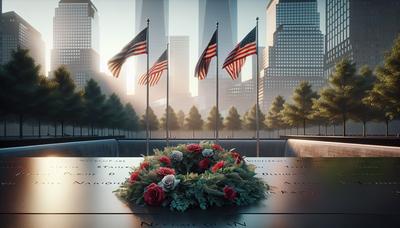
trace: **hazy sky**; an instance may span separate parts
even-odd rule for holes
[[[100,29],[100,43],[101,71],[108,72],[106,62],[123,47],[128,42],[134,37],[135,11],[135,0],[91,0],[98,10]],[[50,70],[50,51],[52,47],[52,42],[53,36],[52,31],[54,11],[58,4],[59,0],[3,0],[3,12],[14,11],[20,15],[41,33],[46,45],[46,71]],[[169,35],[186,35],[190,36],[190,72],[192,75],[198,56],[198,0],[169,0]],[[238,39],[242,39],[245,34],[255,26],[255,18],[260,16],[260,45],[263,46],[265,37],[265,9],[269,0],[238,0]],[[134,67],[131,59],[124,67],[123,73],[127,74],[128,82],[128,91],[133,93],[136,72],[128,70]],[[244,70],[243,79],[247,79],[250,75],[251,69],[251,61],[248,61]],[[197,94],[197,79],[191,76],[191,90],[194,95]],[[322,9],[324,0],[318,0],[320,4],[319,8]],[[323,13],[320,20],[324,19]]]

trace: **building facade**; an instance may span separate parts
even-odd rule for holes
[[[135,26],[136,34],[138,33],[147,27],[147,19],[150,19],[149,42],[149,60],[150,68],[160,56],[166,48],[168,40],[168,21],[169,0],[135,0]],[[146,97],[146,86],[140,85],[137,82],[139,77],[146,72],[146,59],[145,55],[134,57],[135,65],[135,96],[142,109],[144,108],[147,102],[143,102],[143,97]],[[161,106],[164,101],[165,103],[166,81],[165,77],[162,77],[156,86],[150,88],[150,104],[152,107]]]
[[[325,76],[329,76],[333,72],[335,64],[343,58],[347,58],[355,62],[357,66],[367,65],[373,69],[383,61],[385,52],[389,51],[393,44],[394,40],[400,33],[400,18],[397,13],[400,12],[400,1],[396,0],[387,0],[383,1],[377,0],[326,0],[326,30],[325,45],[326,49],[325,60]]]
[[[317,89],[324,85],[325,81],[323,70],[324,52],[324,40],[323,35],[320,30],[320,20],[316,0],[272,0],[267,8],[267,20],[272,19],[273,23],[274,32],[269,31],[267,35],[267,43],[271,43],[271,36],[273,33],[272,42],[272,46],[267,47],[267,63],[262,80],[262,89],[259,95],[260,99],[260,104],[263,111],[267,110],[275,97],[280,95],[290,100],[294,88],[298,86],[301,81],[309,81],[314,88]],[[267,25],[272,23],[268,20]]]
[[[40,65],[41,69],[40,73],[43,74],[45,73],[45,45],[40,32],[39,32],[15,12],[12,11],[2,14],[2,24],[1,28],[2,32],[2,43],[0,55],[1,55],[1,60],[0,64],[5,64],[11,60],[11,53],[19,48],[29,50],[29,55],[35,60],[35,64]]]
[[[232,105],[232,101],[228,97],[227,90],[239,82],[233,82],[228,74],[222,67],[224,60],[235,46],[237,42],[237,0],[205,0],[203,1],[199,1],[199,55],[201,54],[208,44],[216,27],[216,22],[219,22],[219,39],[218,43],[219,65],[219,77],[220,81],[219,85],[220,97],[220,111],[228,108]],[[209,70],[207,78],[198,82],[198,106],[201,112],[207,113],[211,107],[215,105],[214,96],[210,91],[215,91],[216,81],[216,65],[215,58],[210,64]],[[194,71],[190,73],[194,76]]]
[[[55,15],[53,19],[53,48],[51,52],[51,73],[60,66],[65,66],[71,73],[74,81],[78,89],[83,88],[88,80],[92,78],[94,79],[98,76],[100,64],[99,59],[99,29],[97,9],[90,0],[61,0],[58,6],[55,10]]]

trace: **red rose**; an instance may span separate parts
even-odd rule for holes
[[[154,183],[152,183],[146,187],[146,189],[144,193],[144,200],[148,205],[153,206],[158,206],[162,203],[165,198],[165,196],[164,192],[161,187]]]
[[[171,161],[169,157],[165,156],[161,156],[159,159],[160,162],[162,163],[166,166],[170,166],[171,165]]]
[[[140,169],[148,169],[150,165],[150,163],[146,161],[142,162],[140,165]]]
[[[202,147],[198,144],[189,144],[188,146],[187,144],[186,150],[190,152],[200,153],[202,151]]]
[[[204,158],[206,159],[201,159],[203,160],[199,161],[198,165],[200,169],[205,170],[209,168],[210,164],[210,160],[208,158]]]
[[[133,172],[132,171],[130,178],[130,182],[133,183],[139,178],[139,172],[137,171]]]
[[[212,172],[214,173],[218,170],[222,168],[224,165],[224,161],[220,161],[216,163],[212,168]]]
[[[235,152],[231,152],[231,156],[235,159],[235,163],[237,164],[241,164],[240,163],[243,159],[241,155],[239,153]]]
[[[223,151],[223,148],[218,144],[213,144],[212,147],[213,150],[219,151]]]
[[[161,167],[157,169],[156,173],[161,176],[171,175],[175,175],[175,170],[170,168],[162,167]]]
[[[237,193],[234,189],[234,188],[227,186],[225,186],[223,190],[224,192],[224,198],[229,200],[233,200],[237,197]]]

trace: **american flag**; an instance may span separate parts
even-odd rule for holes
[[[108,61],[108,67],[111,72],[113,76],[118,77],[120,73],[122,66],[126,60],[128,58],[135,55],[146,54],[147,52],[147,32],[148,28],[145,28],[116,55]]]
[[[155,63],[149,70],[149,85],[152,86],[156,85],[159,81],[164,70],[166,70],[168,67],[168,50],[165,50],[164,52]],[[147,83],[147,73],[146,73],[140,77],[139,80],[139,84],[142,85],[146,85]]]
[[[208,72],[210,61],[211,63],[212,58],[216,56],[217,54],[217,30],[216,30],[213,35],[207,47],[206,48],[203,52],[196,66],[195,71],[195,77],[198,77],[199,80],[202,80],[206,78]]]
[[[224,65],[223,63],[223,68],[225,68],[233,80],[237,79],[241,70],[241,69],[245,62],[246,57],[257,53],[256,36],[256,28],[255,28],[250,32],[249,32],[243,40],[233,49],[225,60]]]

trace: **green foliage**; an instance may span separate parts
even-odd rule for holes
[[[346,59],[344,59],[336,65],[334,73],[329,77],[329,81],[327,87],[321,90],[321,94],[318,102],[318,106],[321,110],[321,112],[325,113],[329,118],[333,120],[337,119],[341,119],[344,126],[343,129],[343,135],[346,135],[346,122],[351,114],[357,106],[357,102],[354,98],[357,96],[359,80],[356,74],[355,64]]]
[[[177,116],[175,112],[171,106],[168,107],[169,117],[168,115],[169,120],[168,122],[169,130],[177,130],[179,129],[179,125]],[[164,113],[163,117],[161,119],[161,125],[162,129],[166,129],[166,113]]]
[[[246,129],[251,130],[256,130],[256,105],[254,105],[251,109],[247,111],[243,117],[243,124]],[[259,114],[259,129],[261,130],[265,128],[264,120],[265,122],[265,116],[259,108],[258,111],[259,111],[258,116]]]
[[[157,117],[151,107],[149,107],[148,115],[149,125],[149,130],[151,131],[160,129],[159,128],[159,121]],[[146,111],[142,116],[140,121],[142,130],[143,129],[146,129]]]
[[[218,128],[219,130],[223,128],[223,118],[219,112],[217,114],[217,110],[216,106],[213,106],[209,113],[208,118],[207,116],[206,128],[209,130],[216,130],[216,121],[218,115]]]
[[[201,130],[203,126],[204,121],[203,121],[201,116],[196,106],[192,106],[190,110],[186,119],[185,118],[186,123],[185,124],[186,128],[193,131],[193,138],[194,136],[194,132],[197,130]]]
[[[180,181],[178,185],[173,189],[169,191],[164,191],[165,198],[162,199],[161,206],[168,207],[172,210],[183,212],[190,208],[198,207],[204,210],[210,207],[216,206],[220,207],[226,205],[246,205],[254,203],[265,197],[265,191],[268,186],[260,179],[255,176],[254,167],[246,163],[237,152],[233,152],[225,150],[219,151],[213,143],[203,142],[197,145],[201,149],[197,152],[189,149],[193,145],[180,145],[176,147],[168,147],[161,151],[155,150],[154,155],[144,157],[144,160],[139,167],[135,167],[130,174],[136,175],[135,179],[128,178],[120,187],[116,192],[119,197],[131,203],[138,204],[145,204],[147,203],[144,197],[146,191],[146,187],[153,183],[163,187],[162,180],[164,176],[159,174],[160,167],[167,167],[175,171],[175,179]],[[229,200],[224,191],[225,186],[231,188],[237,195]],[[173,160],[171,154],[179,150],[184,155],[181,161]],[[198,162],[207,158],[210,162],[209,168],[201,169]],[[160,162],[160,157],[167,157],[171,159],[171,165],[166,165]],[[224,161],[224,165],[220,169],[212,171],[212,167],[220,161]],[[211,149],[214,153],[209,157],[204,157],[202,151],[206,149]],[[142,167],[145,163],[149,164],[147,168]]]
[[[306,121],[309,121],[312,110],[313,99],[317,98],[317,93],[313,91],[309,82],[302,81],[299,86],[295,88],[292,99],[294,104],[285,104],[283,111],[283,120],[291,126],[297,126],[300,122],[303,126],[303,134],[305,134],[306,125]]]
[[[126,120],[125,125],[126,123],[126,128],[127,130],[131,130],[135,131],[139,129],[139,117],[138,117],[136,112],[130,103],[127,103],[124,108],[125,110]]]
[[[274,100],[268,112],[268,114],[265,122],[269,129],[280,129],[284,127],[285,125],[284,118],[283,120],[282,112],[284,108],[285,101],[283,97],[281,96],[277,96]]]
[[[242,122],[239,114],[237,110],[233,105],[229,110],[228,116],[225,119],[225,128],[228,130],[232,131],[232,137],[234,136],[233,133],[236,130],[240,130],[242,127]]]
[[[383,66],[378,67],[376,70],[376,82],[373,87],[368,93],[364,100],[364,103],[371,106],[376,109],[382,112],[381,119],[388,121],[398,117],[400,113],[400,46],[400,35],[396,40],[390,52],[386,54]]]
[[[90,79],[87,83],[84,90],[83,100],[85,108],[84,114],[84,118],[85,122],[90,124],[92,128],[97,124],[100,123],[102,116],[99,114],[104,113],[104,106],[106,97],[101,92],[101,90],[98,84],[92,79]]]

